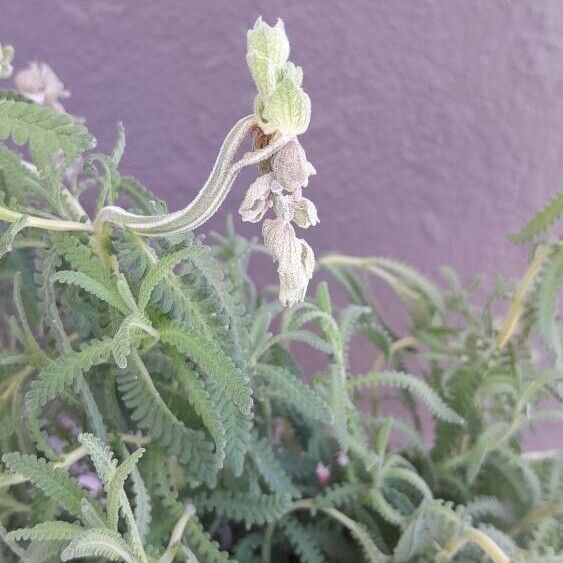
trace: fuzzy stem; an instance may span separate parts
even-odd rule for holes
[[[536,524],[549,517],[558,515],[563,513],[563,502],[554,504],[538,508],[532,511],[523,519],[510,530],[510,537],[516,537],[528,528]]]
[[[177,545],[181,540],[187,524],[189,520],[195,513],[195,506],[190,502],[187,503],[181,516],[176,523],[173,529],[165,552],[159,561],[169,561],[173,555]]]
[[[219,208],[228,194],[237,175],[244,167],[258,163],[268,158],[291,139],[280,136],[271,141],[265,148],[246,154],[238,161],[234,160],[237,152],[242,142],[247,135],[256,125],[256,118],[252,115],[240,120],[229,132],[220,150],[214,166],[208,179],[197,195],[186,208],[172,213],[148,216],[131,213],[119,207],[113,206],[106,206],[100,210],[95,220],[96,224],[112,223],[121,226],[145,236],[162,236],[192,230],[206,222]]]
[[[19,212],[13,211],[7,208],[0,206],[0,221],[14,222],[26,217],[26,227],[30,227],[53,231],[80,231],[93,232],[93,228],[91,224],[71,221],[48,219],[24,214]]]
[[[466,533],[467,540],[479,546],[490,558],[495,563],[509,563],[510,559],[494,541],[487,535],[483,532],[475,528],[469,528]]]
[[[550,248],[546,246],[540,246],[537,250],[535,255],[532,261],[528,267],[518,288],[515,294],[506,317],[497,336],[497,344],[500,349],[504,348],[508,343],[515,332],[519,321],[524,311],[527,295],[533,286],[542,268],[543,264],[550,253]]]
[[[103,422],[103,418],[90,388],[84,376],[80,374],[77,379],[77,385],[87,417],[94,431],[95,435],[104,441],[107,441],[107,433]]]
[[[494,563],[509,563],[510,559],[498,545],[486,534],[477,528],[469,527],[463,535],[457,536],[450,539],[441,555],[448,560],[452,560],[455,556],[468,542],[473,543],[480,547]]]
[[[271,554],[272,540],[275,529],[275,521],[267,525],[264,537],[261,551],[261,555],[263,563],[271,563]]]

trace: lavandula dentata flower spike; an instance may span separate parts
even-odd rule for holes
[[[258,89],[255,107],[259,127],[264,135],[280,133],[290,137],[289,141],[273,155],[269,163],[269,170],[250,186],[239,210],[243,221],[256,222],[261,221],[269,209],[273,209],[276,219],[264,219],[263,230],[264,244],[277,262],[280,285],[279,299],[286,306],[303,300],[314,269],[315,260],[313,251],[306,241],[297,237],[292,222],[299,227],[307,228],[318,223],[317,211],[313,202],[302,196],[302,191],[308,184],[309,175],[315,174],[315,169],[307,160],[305,151],[296,137],[307,129],[310,117],[310,101],[308,95],[301,89],[302,70],[287,60],[289,53],[289,46],[281,20],[272,28],[259,19],[248,35],[248,49],[247,60]]]
[[[303,229],[316,224],[318,219],[314,204],[300,193],[314,171],[296,137],[308,128],[310,117],[310,99],[301,87],[302,71],[288,60],[289,44],[281,19],[271,28],[259,18],[247,38],[248,46],[247,61],[258,91],[255,103],[255,114],[241,119],[227,135],[208,180],[192,202],[182,210],[167,214],[148,216],[134,214],[114,205],[102,208],[94,221],[97,228],[106,223],[112,223],[126,228],[144,236],[163,236],[195,229],[208,220],[219,208],[228,194],[239,171],[249,165],[264,163],[263,167],[270,171],[251,186],[241,206],[243,220],[256,222],[262,219],[269,208],[273,207],[277,219],[264,221],[265,244],[277,260],[280,279],[280,300],[287,305],[302,300],[314,267],[314,256],[309,244],[296,237],[291,221]],[[236,160],[237,153],[244,139],[258,129],[266,141],[262,146]]]

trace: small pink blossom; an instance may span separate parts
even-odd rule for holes
[[[348,465],[350,460],[348,455],[346,451],[342,450],[340,450],[337,454],[337,462],[339,466],[344,467]]]
[[[325,465],[321,462],[319,462],[316,468],[316,475],[320,485],[324,487],[330,483],[331,478],[331,474],[330,467]]]
[[[273,445],[277,446],[281,445],[283,439],[287,430],[286,422],[283,418],[275,417],[273,421],[273,432],[272,441]]]

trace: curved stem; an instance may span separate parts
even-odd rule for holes
[[[26,223],[25,226],[54,231],[82,231],[93,232],[93,226],[89,223],[85,223],[74,221],[59,220],[53,219],[48,219],[24,214],[19,212],[13,211],[7,208],[0,206],[0,221],[14,222],[24,218]]]
[[[272,540],[275,529],[275,522],[272,522],[267,525],[261,550],[261,556],[263,563],[271,563],[271,554]]]
[[[526,271],[518,289],[515,294],[506,317],[497,336],[497,346],[501,349],[505,347],[515,332],[521,317],[525,309],[526,299],[527,295],[533,286],[539,274],[546,259],[550,253],[551,249],[546,246],[539,246],[533,259]]]
[[[473,543],[480,547],[494,563],[509,563],[510,559],[503,550],[499,547],[497,543],[486,534],[477,528],[469,527],[463,535],[457,536],[450,539],[441,555],[450,561],[468,542]]]
[[[494,563],[509,563],[510,559],[498,545],[487,535],[483,532],[475,528],[469,528],[467,531],[465,536],[468,541],[476,544],[487,554]]]
[[[289,141],[289,138],[278,136],[265,148],[246,154],[239,161],[234,160],[241,143],[247,135],[256,125],[256,118],[252,115],[240,120],[231,130],[224,141],[210,175],[203,187],[189,205],[183,209],[172,213],[148,216],[131,213],[117,206],[108,206],[101,209],[94,222],[99,227],[105,223],[111,223],[127,228],[144,236],[162,236],[192,230],[206,222],[217,210],[221,205],[229,192],[236,176],[244,167],[255,164],[268,158],[276,151]]]
[[[563,502],[538,508],[530,512],[527,516],[514,526],[510,531],[510,537],[516,537],[528,528],[542,521],[542,520],[551,516],[555,516],[563,513]]]

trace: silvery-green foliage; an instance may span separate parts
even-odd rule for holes
[[[67,92],[49,67],[37,65],[19,76],[20,93],[0,91],[0,137],[10,141],[0,146],[2,319],[0,373],[0,560],[46,563],[87,558],[93,561],[239,563],[486,561],[554,562],[563,560],[563,459],[558,451],[523,452],[522,436],[547,421],[563,422],[560,298],[563,275],[563,251],[551,227],[562,211],[558,196],[514,238],[533,241],[529,267],[519,282],[500,282],[482,306],[448,269],[439,286],[406,264],[384,257],[358,258],[336,255],[321,257],[317,266],[329,275],[301,302],[312,268],[293,285],[291,264],[305,258],[285,255],[306,246],[291,229],[315,225],[316,209],[300,194],[313,170],[295,136],[307,126],[311,102],[301,87],[302,71],[288,60],[289,46],[282,22],[270,27],[260,20],[248,34],[248,63],[257,87],[256,115],[241,120],[230,133],[213,173],[193,205],[173,214],[134,178],[120,175],[119,164],[126,144],[122,126],[111,154],[92,153],[93,136],[56,101]],[[270,289],[256,286],[248,269],[251,258],[265,248],[236,234],[231,218],[224,234],[212,233],[210,244],[188,231],[218,209],[238,170],[234,152],[255,125],[261,128],[260,139],[242,161],[260,165],[261,175],[240,206],[244,220],[259,221],[272,206],[286,238],[266,232],[266,244],[279,260],[283,300],[297,303],[285,309]],[[399,332],[383,317],[371,287],[374,278],[388,285],[410,321]],[[361,374],[354,368],[358,341],[373,358],[372,367]],[[314,350],[318,371],[309,378],[300,365],[304,350]],[[84,190],[97,191],[95,216],[89,217],[79,199]],[[0,64],[10,64],[11,52],[3,49]],[[331,299],[337,287],[347,298]]]

